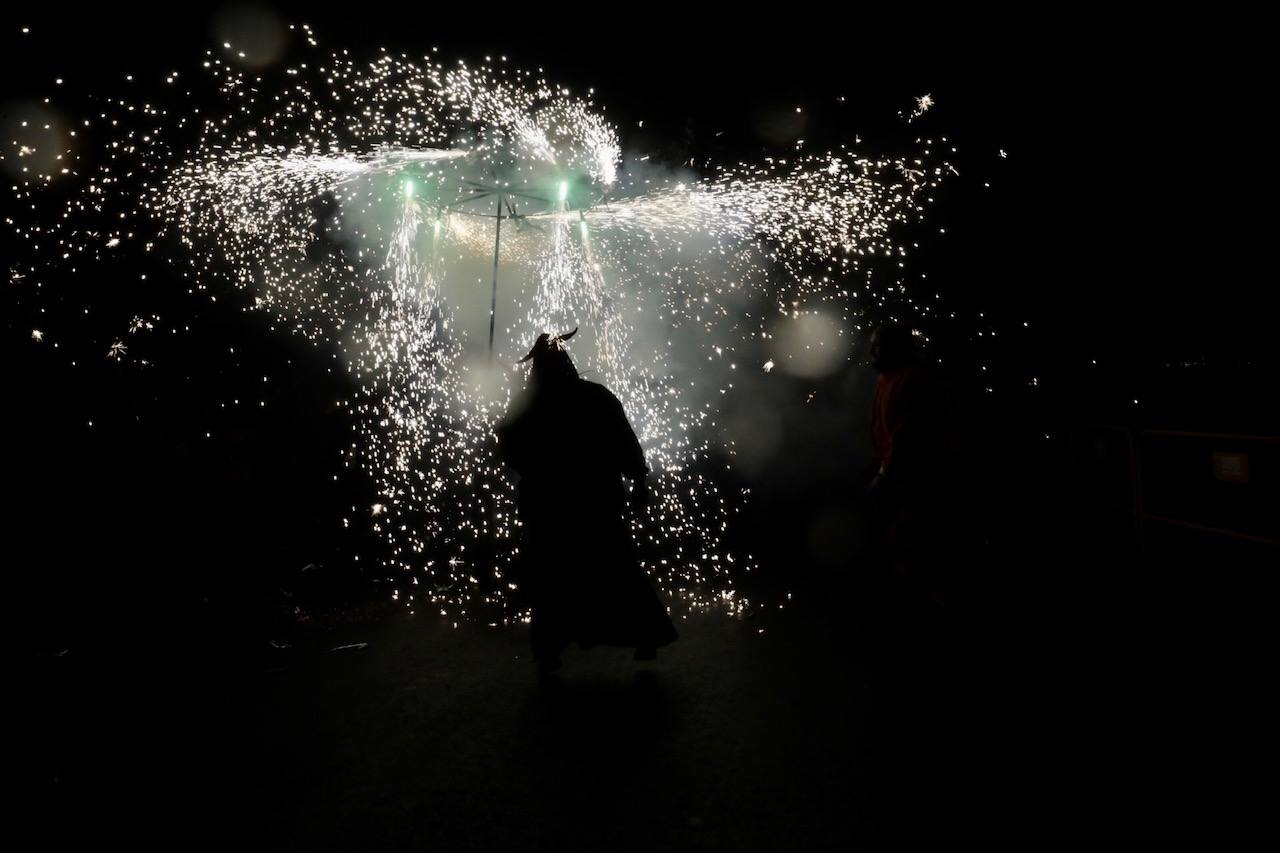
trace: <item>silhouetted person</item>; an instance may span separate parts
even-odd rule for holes
[[[532,362],[528,384],[497,431],[502,458],[519,474],[518,505],[524,533],[517,564],[517,579],[531,606],[531,638],[535,659],[544,673],[559,667],[559,655],[572,641],[587,649],[598,644],[635,648],[637,659],[653,659],[657,648],[675,640],[677,635],[667,613],[638,562],[625,513],[624,477],[634,480],[636,501],[648,501],[645,456],[618,400],[606,387],[580,378],[563,344],[575,331],[556,337],[543,333],[521,363]]]
[[[945,416],[935,378],[922,362],[910,328],[892,322],[879,327],[871,337],[871,364],[879,373],[873,398],[871,431],[876,458],[871,490],[875,503],[884,558],[894,573],[921,587],[937,604],[943,603],[942,563],[946,547],[943,538],[947,473]]]

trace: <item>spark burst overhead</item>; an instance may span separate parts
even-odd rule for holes
[[[647,570],[677,606],[744,612],[751,605],[736,590],[754,559],[729,547],[729,528],[747,496],[724,476],[735,455],[716,418],[747,372],[763,378],[821,348],[843,360],[863,302],[887,290],[908,249],[900,230],[923,216],[931,192],[949,172],[943,140],[920,139],[909,156],[863,156],[853,146],[819,154],[801,153],[680,173],[623,154],[617,131],[591,93],[577,94],[499,59],[476,66],[381,52],[370,60],[322,50],[308,26],[296,26],[305,53],[273,70],[253,72],[212,50],[196,74],[172,72],[150,95],[133,79],[76,121],[49,119],[43,138],[24,132],[4,154],[16,203],[6,220],[27,250],[10,272],[13,283],[37,289],[52,270],[83,275],[127,251],[162,259],[195,295],[215,299],[245,293],[247,306],[337,355],[352,379],[352,439],[339,463],[370,478],[380,498],[371,507],[351,507],[344,524],[371,527],[385,546],[371,556],[399,602],[456,621],[507,622],[524,618],[506,577],[518,544],[513,484],[497,458],[493,427],[523,380],[511,367],[539,332],[582,328],[571,349],[584,374],[609,386],[624,404],[654,471],[653,504],[632,522]],[[128,340],[155,328],[161,318],[148,313],[101,344],[117,362],[138,358]],[[487,357],[492,277],[497,279],[495,354]],[[787,322],[807,332],[799,346],[777,341]],[[57,338],[56,328],[31,329],[33,343]],[[913,119],[933,102],[926,94]]]

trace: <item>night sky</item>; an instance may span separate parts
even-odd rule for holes
[[[1244,261],[1259,227],[1247,208],[1266,193],[1250,186],[1262,169],[1256,45],[1238,35],[1229,41],[1215,24],[1075,8],[1063,15],[852,10],[833,13],[803,7],[715,14],[649,4],[539,13],[517,7],[487,16],[482,26],[458,10],[435,14],[411,6],[365,16],[276,4],[283,20],[309,22],[332,47],[419,51],[431,45],[458,59],[504,54],[523,67],[540,67],[569,86],[595,87],[627,150],[642,150],[671,165],[708,157],[722,163],[785,150],[798,137],[813,151],[859,136],[867,146],[907,138],[900,113],[926,91],[937,101],[922,132],[950,137],[962,175],[950,184],[930,222],[949,230],[914,254],[909,275],[926,270],[971,329],[979,312],[1010,333],[1024,321],[1034,322],[1033,358],[1066,372],[1100,355],[1117,370],[1139,370],[1168,362],[1238,363],[1268,358],[1256,305],[1262,285]],[[3,34],[6,100],[48,96],[53,78],[65,78],[65,89],[106,93],[113,75],[154,73],[193,65],[212,44],[217,4],[174,18],[142,3],[53,15],[31,8]],[[791,112],[799,104],[807,111],[798,124]]]

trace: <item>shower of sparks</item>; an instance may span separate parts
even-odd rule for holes
[[[931,94],[927,93],[922,96],[915,98],[915,106],[912,112],[907,119],[908,123],[912,122],[919,118],[933,106],[935,102]]]
[[[85,132],[51,161],[17,147],[24,175],[12,187],[25,215],[7,220],[31,254],[23,270],[34,276],[57,265],[74,273],[104,261],[103,248],[154,253],[209,299],[239,289],[283,327],[339,354],[352,382],[353,437],[341,463],[370,477],[380,499],[370,507],[351,507],[343,526],[368,524],[384,545],[374,557],[400,603],[454,620],[513,622],[525,618],[507,577],[519,543],[513,484],[498,458],[493,428],[522,382],[510,367],[540,332],[582,328],[571,348],[584,374],[609,386],[623,402],[654,470],[653,501],[631,521],[645,567],[678,606],[745,612],[750,604],[736,589],[754,560],[726,543],[746,493],[722,486],[735,451],[718,436],[717,415],[735,387],[737,362],[781,323],[811,318],[820,310],[851,326],[877,265],[901,267],[907,249],[894,238],[899,227],[919,219],[947,169],[925,138],[909,157],[865,157],[849,149],[724,166],[693,180],[648,164],[626,167],[617,134],[594,101],[504,62],[473,67],[386,53],[360,63],[343,50],[324,54],[307,27],[303,55],[273,72],[250,73],[209,51],[198,95],[98,99],[76,126]],[[503,216],[499,249],[497,369],[484,357],[497,215]],[[43,192],[58,181],[76,182],[66,201],[45,210]],[[130,335],[154,328],[161,318],[149,314],[128,324]],[[116,339],[107,355],[123,360],[128,348]],[[933,103],[927,94],[917,100],[917,116]],[[94,156],[87,156],[89,130],[95,131]]]

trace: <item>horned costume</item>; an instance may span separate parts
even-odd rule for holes
[[[674,641],[677,633],[639,563],[625,516],[626,495],[622,477],[633,478],[641,489],[648,470],[642,450],[618,399],[604,386],[580,378],[563,345],[576,331],[561,336],[541,335],[522,363],[532,361],[528,388],[514,403],[497,431],[502,458],[519,474],[518,507],[524,530],[517,568],[517,582],[532,608],[531,636],[535,657],[544,668],[554,667],[560,652],[573,641],[586,648],[599,644],[636,648],[639,655]]]

